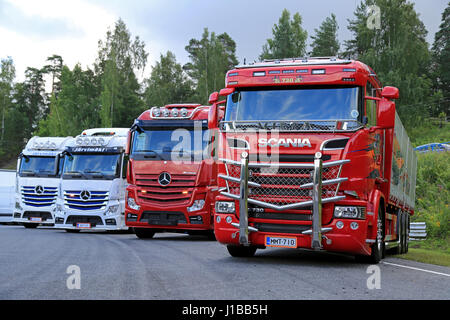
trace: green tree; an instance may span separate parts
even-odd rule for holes
[[[56,100],[55,94],[51,96],[50,111],[48,117],[40,122],[39,127],[38,135],[43,136],[74,136],[78,135],[85,129],[100,126],[99,93],[99,88],[95,80],[95,76],[92,70],[88,69],[84,72],[78,63],[71,71],[66,65],[61,70],[60,84],[61,89]]]
[[[194,100],[200,103],[207,103],[208,99],[210,93],[219,89],[225,85],[225,75],[227,71],[235,66],[238,62],[235,53],[236,49],[236,45],[233,39],[226,33],[221,34],[217,36],[213,31],[211,35],[206,27],[200,40],[195,39],[191,39],[185,48],[188,53],[191,61],[184,65],[183,68],[194,81],[195,85],[195,89]]]
[[[433,83],[434,88],[442,97],[441,101],[438,101],[432,111],[433,116],[436,116],[443,112],[448,116],[450,112],[450,36],[450,1],[442,14],[442,21],[440,25],[439,30],[436,34],[432,48],[432,61]]]
[[[193,83],[187,76],[183,70],[181,65],[176,62],[175,55],[169,51],[165,55],[161,54],[160,59],[152,69],[150,77],[147,81],[147,86],[144,94],[145,100],[147,106],[162,106],[171,103],[181,103],[196,102],[192,100],[193,93]]]
[[[310,37],[313,41],[311,45],[312,49],[311,55],[316,57],[321,56],[337,56],[340,48],[340,45],[337,37],[338,25],[335,14],[331,14],[331,16],[326,18],[322,23],[318,29],[314,29],[315,35]]]
[[[428,114],[427,105],[432,102],[430,95],[431,82],[428,76],[430,57],[426,40],[427,30],[414,9],[414,5],[406,0],[363,0],[356,9],[354,20],[349,20],[348,28],[354,35],[353,39],[345,42],[347,57],[357,59],[365,63],[374,69],[383,84],[397,86],[400,90],[400,98],[397,104],[397,109],[406,126],[411,126],[420,122],[422,118]],[[380,28],[368,28],[367,23],[369,15],[368,8],[373,5],[380,7],[381,19]]]
[[[46,74],[50,74],[52,79],[51,86],[52,89],[51,94],[57,96],[61,88],[60,80],[63,66],[63,60],[61,56],[57,55],[53,55],[49,57],[48,56],[47,60],[49,63],[42,68],[43,73]]]
[[[148,54],[145,50],[145,44],[136,36],[133,41],[131,35],[123,20],[119,19],[115,24],[113,31],[108,30],[104,41],[99,40],[99,47],[98,56],[95,67],[95,71],[98,77],[101,88],[100,101],[101,109],[100,113],[102,126],[110,127],[121,126],[127,127],[131,125],[138,114],[144,110],[145,108],[140,92],[141,86],[136,76],[136,72],[144,71],[146,65]]]
[[[260,59],[278,59],[292,57],[298,57],[305,56],[306,50],[307,31],[302,28],[302,18],[298,12],[294,14],[293,19],[290,18],[290,12],[286,9],[284,9],[278,23],[273,26],[272,30],[273,38],[267,39],[267,43],[263,45],[262,52],[260,55]]]

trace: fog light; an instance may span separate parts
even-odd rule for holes
[[[336,226],[338,229],[342,229],[344,227],[344,223],[342,221],[338,221],[336,222]]]
[[[359,226],[360,225],[356,222],[352,222],[350,225],[350,228],[353,230],[357,230]]]
[[[57,217],[56,219],[55,217],[55,223],[58,224],[63,224],[64,220],[65,219],[61,218]]]
[[[106,225],[116,225],[116,220],[114,219],[106,219],[105,221]]]
[[[190,219],[189,220],[191,224],[203,224],[203,220],[201,216],[192,216],[188,218]]]
[[[231,216],[227,216],[226,218],[226,222],[230,224],[231,224],[232,220],[232,217]]]
[[[127,213],[127,220],[130,221],[137,221],[138,216],[137,214]]]

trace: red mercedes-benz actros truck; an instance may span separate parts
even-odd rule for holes
[[[227,96],[224,120],[219,121],[219,192],[215,206],[215,234],[218,241],[226,245],[231,256],[252,256],[258,248],[274,247],[311,249],[348,253],[369,262],[376,263],[383,258],[386,249],[395,247],[400,254],[408,250],[409,217],[414,213],[416,164],[416,156],[403,126],[396,112],[394,100],[400,96],[396,87],[382,87],[374,71],[368,66],[358,61],[329,58],[295,58],[293,59],[271,60],[238,66],[226,73],[226,89],[211,94],[212,114],[219,109],[218,96]]]
[[[186,232],[190,234],[206,234],[213,238],[213,217],[214,200],[218,193],[217,180],[217,163],[213,160],[211,144],[213,137],[214,128],[209,129],[208,124],[210,107],[197,104],[171,104],[160,108],[154,107],[142,113],[135,121],[130,131],[128,142],[128,150],[129,158],[127,176],[128,183],[126,199],[126,225],[133,228],[138,238],[152,238],[156,232]]]

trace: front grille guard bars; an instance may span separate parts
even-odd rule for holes
[[[219,159],[226,164],[227,175],[219,175],[219,178],[224,179],[227,185],[227,191],[221,191],[220,193],[229,198],[239,201],[239,225],[232,224],[239,229],[239,243],[245,245],[249,245],[248,235],[249,231],[258,231],[257,229],[248,225],[248,203],[255,205],[279,211],[309,207],[313,207],[312,224],[312,229],[303,231],[303,234],[312,234],[312,240],[311,247],[316,250],[322,249],[322,233],[332,230],[328,228],[322,228],[321,224],[322,218],[322,204],[333,202],[345,199],[345,196],[339,196],[337,195],[340,184],[349,179],[340,177],[342,165],[351,161],[349,160],[329,161],[323,162],[321,158],[322,156],[320,152],[316,153],[313,164],[295,163],[249,163],[248,153],[243,151],[240,162],[228,159]],[[251,181],[249,181],[249,170],[253,168],[308,169],[312,171],[312,182],[301,184],[297,189],[312,189],[311,200],[281,205],[271,203],[255,199],[249,198],[249,187],[256,188],[261,188],[262,184]],[[339,167],[335,178],[327,179],[323,180],[323,168]],[[323,194],[322,186],[337,185],[332,197],[322,198]],[[239,178],[231,176],[228,166],[236,166],[240,168],[240,174]],[[230,187],[229,183],[239,184],[239,194],[234,194],[230,191]]]

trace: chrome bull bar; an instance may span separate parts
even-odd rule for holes
[[[312,207],[312,229],[301,232],[312,236],[311,247],[316,250],[322,249],[322,234],[332,230],[329,228],[322,228],[322,204],[333,202],[345,199],[345,196],[337,196],[337,192],[341,183],[349,179],[337,177],[336,178],[323,180],[323,169],[342,165],[351,161],[349,160],[344,160],[323,162],[321,153],[317,151],[313,164],[297,163],[249,163],[249,156],[247,152],[241,153],[241,162],[228,159],[219,159],[226,164],[240,167],[240,174],[239,178],[230,176],[227,168],[227,175],[219,175],[219,177],[225,180],[227,184],[227,191],[221,191],[220,193],[229,198],[239,201],[239,225],[234,223],[233,226],[239,229],[239,243],[246,246],[249,246],[249,232],[259,231],[256,228],[249,226],[248,215],[248,203],[262,207],[279,211],[302,208],[303,207]],[[313,170],[312,177],[313,182],[299,185],[300,189],[312,189],[312,200],[280,205],[249,198],[249,187],[261,187],[262,185],[255,182],[249,181],[249,168],[275,168],[273,167],[288,169],[308,169]],[[333,197],[322,198],[322,186],[332,185],[337,184],[336,192]],[[231,193],[227,182],[235,183],[239,185],[239,195]],[[340,166],[338,176],[342,169]]]

